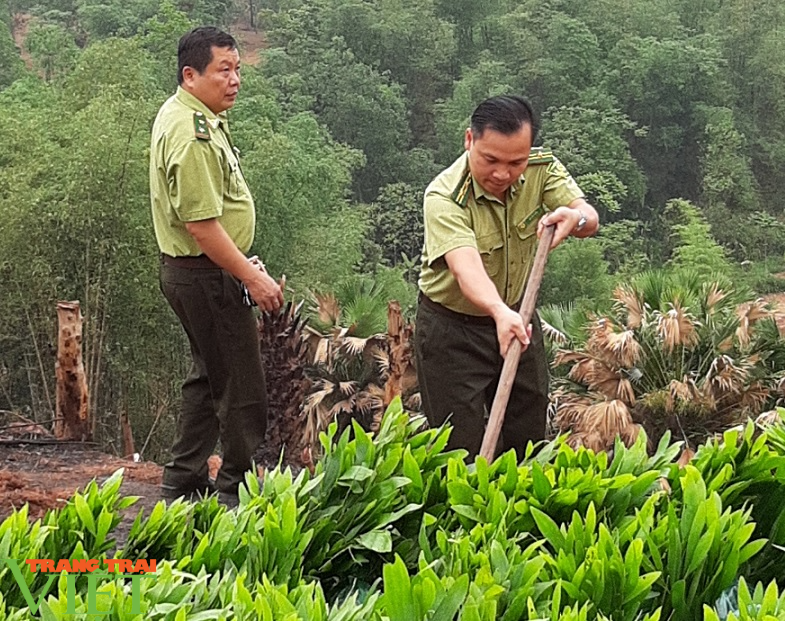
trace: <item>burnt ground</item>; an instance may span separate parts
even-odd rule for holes
[[[100,484],[118,469],[125,469],[120,493],[124,496],[139,496],[139,501],[124,511],[123,519],[114,532],[118,545],[122,544],[140,510],[148,513],[160,499],[161,466],[148,462],[137,463],[112,456],[80,443],[44,444],[6,441],[0,447],[0,521],[4,519],[15,509],[20,509],[26,502],[29,506],[29,519],[34,520],[43,517],[47,510],[62,507],[75,491],[83,489],[94,479]]]

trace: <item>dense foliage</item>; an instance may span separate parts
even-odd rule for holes
[[[146,166],[149,128],[157,108],[174,89],[176,39],[191,25],[210,22],[228,28],[243,42],[255,26],[264,34],[266,49],[246,56],[243,90],[230,119],[260,214],[255,249],[275,274],[286,273],[294,296],[305,297],[308,290],[337,291],[364,276],[391,283],[385,293],[410,299],[422,233],[419,202],[428,179],[460,153],[467,117],[480,98],[507,91],[526,93],[542,113],[541,140],[567,164],[600,212],[604,230],[596,240],[568,243],[553,256],[543,288],[543,302],[608,308],[615,280],[649,268],[693,266],[705,273],[718,270],[758,294],[782,289],[772,274],[783,267],[785,223],[775,198],[785,166],[785,114],[782,78],[785,56],[779,30],[785,11],[781,2],[655,0],[554,1],[351,0],[1,0],[0,5],[0,102],[5,114],[0,167],[0,409],[23,410],[39,421],[53,418],[54,307],[57,299],[80,299],[86,317],[85,354],[98,440],[110,447],[118,444],[117,415],[130,412],[137,441],[155,459],[168,444],[185,350],[180,330],[156,289],[157,259],[148,210]],[[384,313],[368,303],[373,323]]]
[[[584,620],[642,621],[734,618],[785,620],[785,595],[780,593],[785,528],[785,427],[772,427],[760,434],[751,423],[743,432],[733,431],[699,449],[692,464],[680,468],[674,461],[680,450],[666,439],[648,456],[644,437],[628,449],[618,442],[612,457],[585,449],[573,450],[561,440],[530,452],[519,465],[511,452],[488,464],[483,458],[467,468],[462,451],[444,452],[450,428],[421,430],[422,419],[408,417],[397,401],[387,412],[375,437],[355,425],[337,437],[335,424],[322,438],[325,454],[312,472],[269,471],[261,482],[249,476],[237,510],[228,511],[213,497],[191,505],[181,500],[138,517],[121,549],[112,551],[119,511],[131,501],[118,498],[119,472],[100,488],[94,484],[40,522],[29,523],[24,508],[0,524],[0,550],[4,558],[94,558],[157,559],[157,575],[140,580],[141,614],[129,613],[133,591],[127,581],[102,579],[100,607],[111,608],[110,619],[220,619],[401,621]],[[8,567],[0,564],[0,617],[11,619],[29,618],[29,606]],[[66,619],[69,596],[64,575],[41,604],[42,619]],[[71,598],[78,616],[87,612],[87,579],[82,575]],[[45,588],[47,576],[23,570],[35,603]]]

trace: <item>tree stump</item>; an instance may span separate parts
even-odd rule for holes
[[[387,339],[390,355],[390,361],[389,374],[385,386],[384,404],[386,409],[395,396],[401,395],[404,391],[405,376],[412,367],[412,348],[411,341],[413,333],[413,326],[404,323],[399,302],[393,300],[389,302],[388,307]]]
[[[58,329],[58,349],[55,367],[56,379],[56,408],[55,437],[60,440],[68,440],[85,441],[90,439],[90,431],[88,405],[88,390],[82,354],[82,318],[79,301],[66,302],[62,301],[57,303]]]

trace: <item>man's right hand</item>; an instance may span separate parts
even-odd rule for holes
[[[283,291],[281,285],[274,280],[267,272],[261,269],[256,272],[254,278],[244,281],[249,293],[261,310],[270,311],[276,311],[283,305],[284,301]]]
[[[504,305],[493,315],[495,321],[501,357],[506,357],[508,350],[514,339],[518,339],[521,343],[521,352],[525,351],[530,343],[532,328],[531,324],[524,326],[523,319],[519,313]]]

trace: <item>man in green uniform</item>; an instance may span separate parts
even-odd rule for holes
[[[535,316],[531,326],[524,326],[518,310],[536,250],[537,239],[546,225],[556,225],[552,248],[569,236],[586,237],[597,233],[598,215],[562,164],[549,151],[531,148],[538,127],[529,102],[518,96],[500,96],[483,101],[475,110],[465,136],[465,153],[430,183],[424,197],[425,237],[419,283],[420,291],[415,338],[416,363],[424,410],[432,426],[441,425],[449,416],[454,428],[448,446],[466,448],[472,457],[479,453],[484,433],[486,413],[490,411],[507,350],[513,339],[520,339],[523,350],[502,429],[502,450],[514,448],[521,457],[528,442],[544,438],[548,395],[548,368],[539,319]]]
[[[161,253],[160,281],[161,289],[186,331],[192,355],[191,369],[182,387],[183,405],[172,450],[172,461],[165,465],[162,488],[165,496],[174,497],[209,491],[207,460],[220,438],[224,460],[215,482],[221,500],[234,505],[245,472],[252,467],[252,455],[265,436],[267,413],[267,397],[253,309],[243,298],[242,284],[261,309],[277,310],[283,302],[282,289],[259,262],[245,257],[253,241],[255,225],[254,205],[229,134],[226,111],[233,106],[240,86],[240,61],[234,38],[214,27],[199,27],[184,35],[178,44],[178,91],[162,105],[152,129],[150,175],[151,201],[155,234]]]

